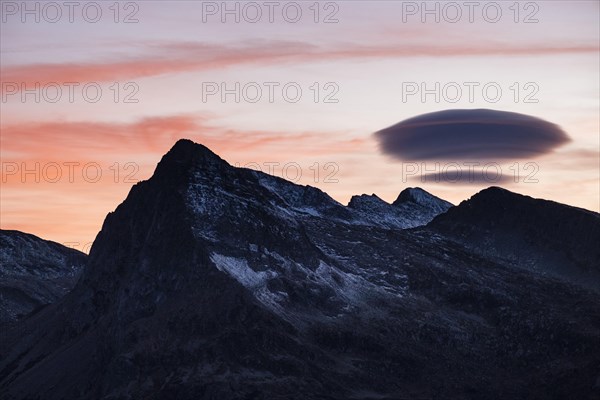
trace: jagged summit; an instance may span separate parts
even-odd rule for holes
[[[452,204],[418,187],[404,189],[391,205],[375,195],[357,195],[352,197],[346,209],[325,193],[316,188],[294,184],[283,179],[259,172],[233,167],[207,147],[187,139],[179,139],[163,157],[156,168],[153,180],[168,179],[171,183],[183,181],[193,181],[205,179],[204,185],[196,185],[196,189],[207,188],[210,179],[226,185],[240,181],[240,176],[257,179],[254,183],[267,189],[276,197],[281,199],[295,210],[301,210],[306,213],[318,215],[326,208],[330,215],[334,215],[347,221],[381,224],[387,227],[410,228],[426,224],[436,216],[448,210]],[[347,210],[356,212],[351,214]]]
[[[353,208],[358,208],[365,205],[383,203],[390,205],[373,193],[372,195],[365,194],[357,195],[352,196],[347,206]]]
[[[201,154],[208,155],[212,157],[216,157],[220,159],[217,154],[204,145],[197,143],[189,139],[182,138],[178,140],[166,154],[166,156],[172,155],[181,157],[187,154],[194,154],[196,155]]]
[[[193,168],[208,167],[215,168],[229,166],[229,164],[206,146],[196,143],[188,139],[179,139],[173,146],[162,158],[156,168],[154,176],[159,177],[165,175],[169,176],[178,175],[180,176],[189,173]]]
[[[423,189],[418,187],[409,187],[402,191],[394,202],[396,204],[404,202],[411,201],[417,203],[421,201],[427,200],[435,196],[427,192]]]
[[[403,190],[392,204],[395,206],[411,202],[417,204],[428,207],[433,207],[436,211],[443,212],[453,206],[452,203],[435,196],[421,188],[417,187],[412,188],[407,188]]]
[[[447,210],[450,204],[420,189],[412,194],[412,201],[399,205],[393,206],[375,195],[362,195],[353,197],[346,208],[318,188],[300,185],[258,171],[233,167],[206,147],[186,139],[180,139],[161,160],[151,181],[167,180],[164,184],[172,188],[175,181],[189,186],[186,196],[188,204],[196,216],[216,215],[235,198],[237,202],[261,202],[271,214],[279,214],[284,210],[289,214],[328,218],[335,218],[348,224],[373,225],[389,228],[412,228],[426,224],[437,215]],[[196,231],[206,231],[205,227],[198,227]],[[202,217],[202,221],[206,224],[206,218]]]
[[[168,163],[186,165],[195,165],[209,163],[225,163],[227,162],[207,147],[201,144],[196,143],[188,139],[179,139],[173,146],[163,157],[159,164]]]
[[[370,195],[365,194],[361,195],[353,196],[348,204],[348,208],[356,212],[359,215],[355,219],[366,221],[369,223],[387,227],[404,229],[418,227],[426,224],[431,221],[434,217],[446,211],[453,205],[419,188],[411,188],[404,190],[393,204],[388,203],[374,194]]]

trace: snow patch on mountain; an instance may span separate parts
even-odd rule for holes
[[[240,258],[230,257],[214,253],[213,253],[210,258],[219,270],[228,274],[244,286],[248,288],[256,287],[262,285],[270,278],[277,276],[276,272],[270,271],[254,271],[248,264],[246,260]]]

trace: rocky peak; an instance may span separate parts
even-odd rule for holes
[[[399,206],[408,203],[414,203],[434,210],[438,212],[444,212],[454,205],[418,187],[408,188],[403,190],[392,204],[395,206]]]
[[[369,195],[364,194],[360,195],[353,195],[348,205],[348,207],[356,209],[363,209],[374,206],[378,206],[385,205],[389,206],[389,204],[380,198],[375,194]]]

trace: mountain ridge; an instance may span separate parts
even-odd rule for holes
[[[0,276],[1,280],[0,289],[0,324],[9,324],[14,323],[33,311],[56,301],[66,294],[75,284],[82,270],[86,260],[85,254],[52,241],[45,240],[34,235],[14,230],[0,230]]]
[[[571,282],[600,291],[600,249],[594,244],[600,236],[600,214],[588,210],[515,193],[499,187],[491,187],[481,191],[454,208],[434,219],[427,228],[456,237],[456,241],[479,254],[513,265],[531,269],[537,272],[565,279]]]
[[[124,201],[105,220],[91,250],[83,276],[69,294],[0,335],[0,389],[7,399],[44,397],[50,400],[78,398],[119,399],[151,398],[206,399],[268,399],[477,398],[523,398],[533,394],[546,398],[595,398],[599,391],[600,345],[600,300],[595,292],[475,253],[435,225],[460,205],[436,217],[430,224],[407,230],[366,220],[350,207],[344,207],[323,193],[250,170],[233,168],[206,148],[178,142],[161,160],[152,178],[134,186]]]

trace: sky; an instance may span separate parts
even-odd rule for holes
[[[344,205],[354,194],[373,193],[391,203],[405,187],[419,186],[455,204],[494,184],[522,194],[600,211],[600,100],[599,1],[445,2],[375,1],[219,2],[188,1],[82,2],[1,1],[0,35],[0,155],[1,161],[0,228],[17,229],[87,251],[106,215],[124,200],[133,183],[150,178],[158,161],[180,137],[206,145],[231,164],[248,167],[322,189]],[[417,129],[419,147],[407,149],[407,129],[385,129],[414,117],[446,110],[472,110],[449,113],[443,124],[477,123],[487,135],[453,129],[439,129],[431,136]],[[531,129],[506,131],[525,121],[536,121]],[[393,134],[394,149],[377,132]],[[476,141],[478,151],[465,151]],[[539,127],[551,127],[549,137]]]

